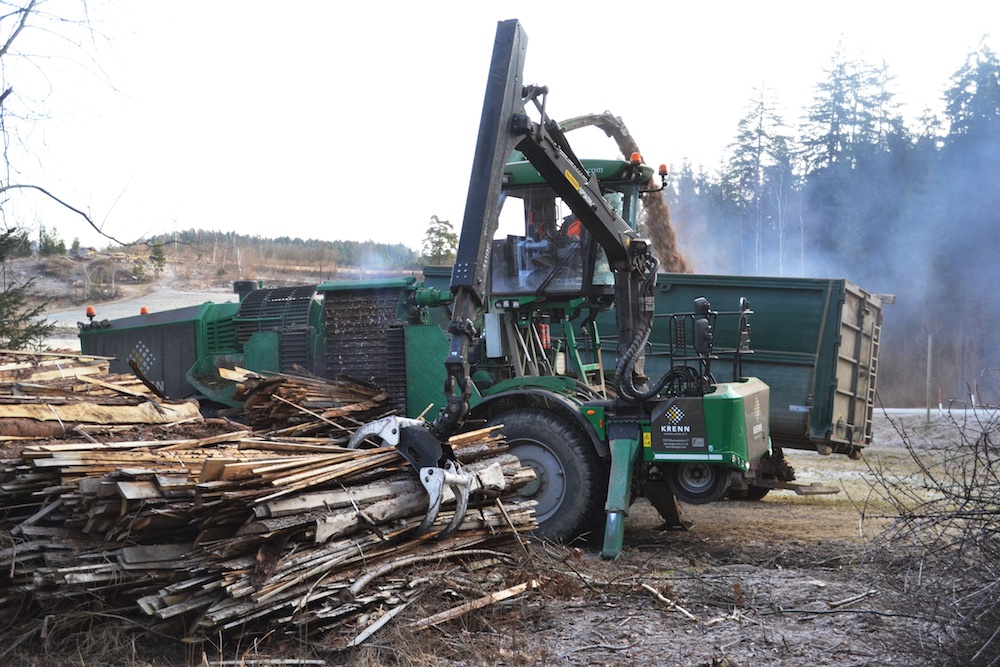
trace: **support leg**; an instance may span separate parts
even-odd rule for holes
[[[607,560],[617,559],[621,552],[623,543],[625,518],[631,501],[631,488],[635,461],[639,450],[641,433],[636,429],[634,434],[630,434],[626,437],[612,437],[609,442],[612,459],[606,506],[607,517],[601,557]]]

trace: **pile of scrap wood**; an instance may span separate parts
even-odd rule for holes
[[[383,391],[349,379],[328,380],[312,376],[281,373],[270,374],[266,377],[240,369],[229,371],[220,369],[225,378],[238,382],[235,397],[243,403],[243,409],[250,424],[255,430],[264,431],[276,436],[321,436],[331,438],[337,442],[346,442],[357,427],[387,414],[386,402],[388,395]]]
[[[109,359],[105,357],[86,356],[68,353],[34,352],[0,350],[0,383],[7,385],[21,382],[26,383],[44,382],[82,376],[101,375],[108,373]]]
[[[67,354],[0,351],[0,438],[11,439],[61,438],[86,435],[89,430],[140,425],[167,424],[201,420],[198,404],[191,401],[171,401],[158,399],[143,383],[133,376],[108,375],[108,359]]]
[[[130,441],[74,436],[23,443],[19,455],[0,461],[0,610],[40,619],[82,608],[112,609],[154,629],[191,640],[266,630],[304,635],[333,630],[346,641],[360,642],[419,596],[421,576],[399,577],[400,569],[438,566],[443,562],[492,563],[511,558],[502,551],[535,525],[532,503],[514,499],[516,490],[534,478],[488,429],[452,438],[455,455],[476,475],[468,515],[458,532],[443,540],[413,534],[427,507],[427,494],[404,459],[392,448],[347,449],[335,443],[372,415],[385,414],[377,393],[343,382],[324,393],[322,380],[284,377],[278,382],[258,381],[254,410],[282,413],[278,429],[258,414],[255,432],[236,427],[204,437]],[[163,409],[169,401],[128,397]],[[437,526],[448,523],[447,503]],[[57,394],[38,393],[50,403]]]

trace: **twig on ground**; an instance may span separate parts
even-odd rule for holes
[[[574,653],[596,649],[602,649],[614,651],[626,650],[632,647],[632,643],[627,643],[621,646],[617,646],[601,643],[596,643],[578,647],[562,653],[557,656],[561,659],[563,659]]]
[[[491,593],[458,606],[412,623],[410,627],[420,629],[452,619],[470,612],[511,598],[519,595],[530,589],[535,589],[541,584],[537,579],[533,579],[528,582],[523,583],[498,592]]]
[[[673,601],[663,595],[655,588],[643,582],[642,588],[646,590],[655,596],[657,600],[666,605],[668,609],[679,612],[680,613],[690,620],[697,622],[698,618],[682,607],[678,605]]]
[[[418,594],[405,602],[395,607],[384,614],[378,619],[367,627],[352,640],[347,645],[347,647],[354,647],[361,644],[373,635],[420,596]]]
[[[827,604],[830,609],[835,609],[858,602],[872,596],[877,595],[879,591],[871,589],[866,592],[833,602],[828,602]]]

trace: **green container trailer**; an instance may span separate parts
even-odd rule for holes
[[[656,378],[668,368],[669,313],[689,312],[696,297],[706,297],[716,311],[736,311],[741,297],[749,299],[753,311],[751,343],[752,354],[742,360],[742,376],[759,378],[771,388],[770,431],[774,446],[858,456],[862,447],[870,444],[882,316],[882,300],[844,279],[825,279],[688,274],[660,274],[656,287],[656,318],[646,355],[646,375]],[[616,342],[614,313],[605,311],[597,318],[605,368],[613,368]],[[716,338],[722,344],[736,339],[736,332],[725,329],[736,321],[720,318]],[[718,366],[715,373],[719,381],[727,381],[728,367]]]

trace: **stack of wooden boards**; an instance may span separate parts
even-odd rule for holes
[[[355,384],[284,375],[248,380],[245,388],[252,430],[219,420],[203,421],[193,404],[156,398],[132,379],[96,374],[27,380],[0,378],[0,397],[7,408],[23,397],[42,414],[50,407],[60,428],[46,439],[6,440],[7,457],[0,462],[0,608],[40,618],[71,609],[98,608],[132,616],[159,630],[195,641],[226,634],[269,629],[302,635],[337,629],[353,632],[384,622],[419,594],[418,575],[387,577],[401,568],[456,559],[489,564],[508,557],[498,550],[535,526],[532,503],[514,500],[516,490],[534,478],[488,429],[452,438],[455,454],[476,477],[467,518],[458,532],[443,541],[413,534],[427,507],[427,496],[407,462],[392,448],[346,449],[341,444],[359,424],[386,413],[379,392]],[[133,425],[111,416],[126,408],[150,410]],[[101,408],[71,413],[68,408],[84,404]],[[438,526],[450,520],[446,505]]]

